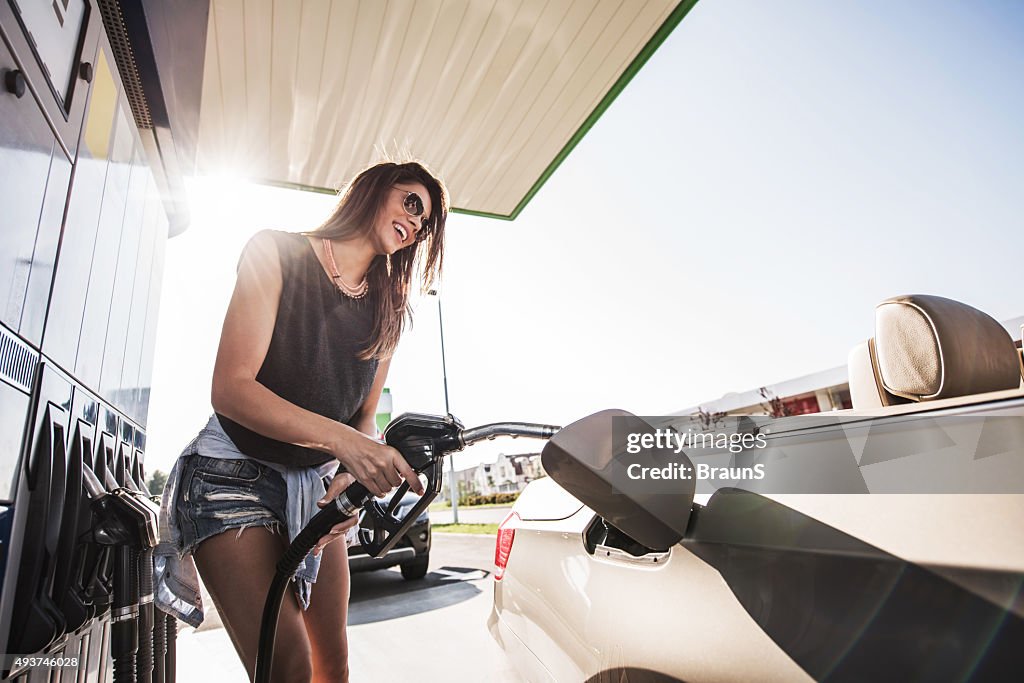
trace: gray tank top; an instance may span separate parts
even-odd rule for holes
[[[360,300],[351,299],[340,292],[323,269],[310,242],[301,234],[271,231],[280,256],[283,286],[272,338],[257,381],[284,399],[310,411],[343,423],[350,423],[369,394],[378,364],[378,360],[359,360],[358,353],[365,347],[373,332],[373,290]],[[323,452],[282,442],[256,433],[218,413],[222,428],[243,454],[257,459],[292,466],[310,466],[328,462],[332,457]]]

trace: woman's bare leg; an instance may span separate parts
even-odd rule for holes
[[[251,680],[254,676],[261,621],[266,595],[275,573],[275,565],[287,547],[281,536],[261,526],[253,526],[239,533],[238,529],[229,529],[202,542],[193,554],[202,579],[215,603],[226,628]],[[278,625],[272,673],[272,681],[290,683],[310,680],[312,673],[310,645],[299,606],[290,585],[283,600]]]
[[[317,580],[314,585],[309,609],[303,613],[312,652],[313,670],[313,680],[319,683],[348,683],[348,673],[347,620],[350,586],[347,550],[344,537],[324,547]]]

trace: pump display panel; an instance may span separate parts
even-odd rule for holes
[[[53,0],[49,3],[32,0],[8,0],[29,40],[30,44],[49,81],[50,87],[64,111],[69,111],[76,81],[76,73],[90,7],[85,0]]]

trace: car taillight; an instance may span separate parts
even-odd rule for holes
[[[497,568],[494,576],[495,580],[501,580],[508,563],[509,557],[514,539],[516,525],[521,519],[516,512],[510,512],[499,526],[496,539],[495,557],[494,562]]]

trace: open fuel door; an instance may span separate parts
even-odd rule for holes
[[[648,549],[663,552],[680,541],[685,533],[689,522],[695,489],[694,480],[680,480],[671,493],[653,493],[648,482],[632,479],[628,473],[631,466],[654,468],[664,466],[667,454],[654,449],[643,449],[638,453],[629,453],[628,436],[652,431],[651,425],[627,411],[612,409],[593,414],[563,428],[550,439],[542,451],[542,461],[545,471],[560,485],[618,530]],[[673,454],[673,459],[678,463],[684,454]]]

